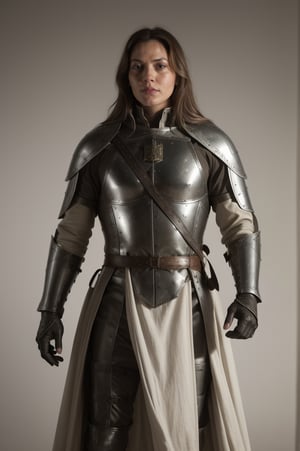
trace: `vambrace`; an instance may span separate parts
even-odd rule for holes
[[[261,299],[258,286],[260,261],[260,231],[252,234],[246,234],[241,236],[236,240],[228,244],[227,249],[228,249],[224,256],[231,268],[238,294],[246,293],[250,293],[256,296],[259,303]]]
[[[83,258],[68,252],[61,247],[56,241],[54,237],[52,237],[50,247],[46,270],[43,294],[38,307],[38,311],[46,311],[56,313],[61,317],[64,311],[63,307],[72,286],[80,270],[80,268]]]

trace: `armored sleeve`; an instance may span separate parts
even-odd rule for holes
[[[99,155],[89,162],[79,173],[78,182],[74,199],[86,205],[92,209],[96,216],[97,212],[97,207],[100,195],[101,195],[101,181],[102,179],[101,170],[103,166],[102,162],[103,158],[103,154],[99,154]]]
[[[66,180],[68,183],[63,202],[59,214],[59,218],[63,218],[68,209],[74,201],[75,196],[78,191],[78,184],[81,172],[84,168],[107,148],[113,138],[118,132],[121,125],[120,123],[112,123],[108,124],[100,124],[84,136],[77,146],[73,154],[67,175]]]
[[[225,164],[211,153],[209,153],[208,158],[210,162],[211,171],[208,180],[208,188],[210,195],[211,204],[216,216],[215,215],[216,222],[220,230],[222,237],[222,243],[227,246],[232,242],[236,240],[243,235],[251,234],[257,231],[257,221],[253,212],[242,208],[237,202],[231,186],[231,182],[229,178],[229,173]]]
[[[237,201],[232,189],[232,184],[230,178],[230,173],[227,169],[226,165],[213,154],[209,153],[208,158],[212,160],[210,165],[211,171],[209,178],[209,189],[211,201],[211,204],[216,216],[216,222],[220,230],[222,237],[222,243],[227,246],[234,241],[243,235],[253,234],[258,231],[257,221],[253,210],[250,210],[242,208]]]
[[[212,153],[203,147],[199,146],[197,151],[202,164],[208,172],[207,181],[207,185],[210,203],[216,215],[216,222],[220,230],[222,237],[222,243],[227,245],[240,237],[240,236],[255,233],[258,229],[256,219],[254,213],[248,210],[242,209],[238,204],[233,193],[230,179],[228,169],[224,162]]]
[[[227,166],[222,161],[198,143],[194,143],[194,147],[198,158],[202,167],[206,171],[207,187],[210,205],[214,208],[216,204],[217,204],[227,199],[234,199],[234,197],[231,186],[230,179],[229,181]]]

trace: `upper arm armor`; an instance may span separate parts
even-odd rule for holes
[[[207,121],[199,124],[189,124],[185,126],[185,131],[193,138],[225,163],[228,168],[229,177],[234,196],[236,201],[241,208],[245,210],[253,211],[246,184],[246,175],[237,150],[235,146],[227,134],[210,121]]]
[[[115,123],[111,124],[99,125],[88,133],[83,138],[79,143],[74,152],[71,161],[66,178],[68,185],[65,194],[63,203],[59,214],[59,218],[63,217],[66,211],[70,206],[76,190],[78,180],[79,172],[86,164],[107,147],[118,132],[120,128],[121,123]]]

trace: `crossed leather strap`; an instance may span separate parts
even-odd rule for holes
[[[107,255],[105,259],[105,264],[121,267],[147,267],[165,269],[175,269],[188,268],[200,271],[203,267],[203,253],[202,249],[194,239],[185,225],[173,210],[170,204],[166,202],[164,198],[154,185],[151,180],[140,161],[135,157],[125,142],[118,135],[111,141],[120,153],[125,161],[136,176],[159,208],[168,218],[187,243],[195,253],[197,255],[191,256],[163,256],[159,257],[145,256],[131,256]],[[210,266],[211,276],[210,280],[202,270],[202,272],[205,276],[209,287],[218,289],[218,284],[216,276],[212,267],[208,261]]]

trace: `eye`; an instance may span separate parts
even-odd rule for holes
[[[157,67],[158,70],[162,70],[168,67],[166,63],[158,63],[156,67]]]
[[[131,71],[135,71],[138,72],[142,70],[142,64],[137,62],[133,62],[132,64],[131,62],[130,69]]]

